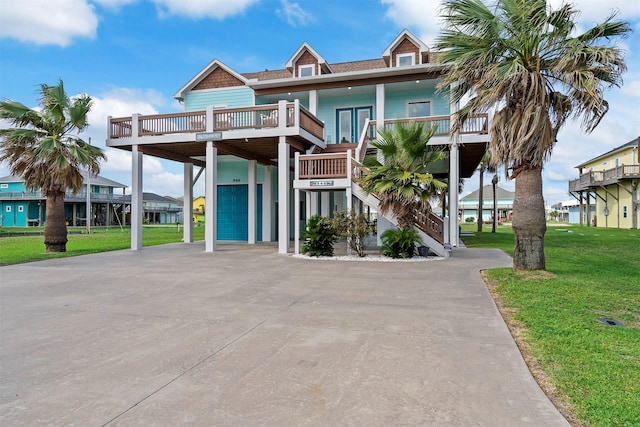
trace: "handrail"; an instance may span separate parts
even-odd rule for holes
[[[407,119],[390,119],[384,120],[384,127],[388,129],[399,123],[417,122],[420,123],[430,123],[438,126],[434,136],[444,136],[449,134],[451,129],[451,116],[447,115],[442,116],[437,116],[419,117]],[[488,113],[481,113],[469,117],[465,122],[459,132],[461,134],[484,134],[488,133]],[[371,121],[370,124],[374,131],[377,124],[377,121]]]
[[[594,187],[606,184],[614,183],[622,179],[640,178],[640,165],[622,165],[610,169],[599,171],[590,171],[579,176],[579,178],[569,181],[569,191],[577,191],[584,190],[589,187]]]
[[[292,127],[297,125],[319,139],[324,139],[324,123],[297,102],[293,103],[286,103],[286,113],[285,122],[281,124],[279,104],[269,104],[238,108],[213,109],[213,131],[220,131],[251,129],[274,128],[281,126]],[[200,110],[174,113],[151,115],[145,116],[141,115],[129,117],[109,118],[109,138],[111,139],[172,134],[205,132],[207,128],[207,110]],[[299,112],[299,123],[296,123],[296,107]],[[134,122],[137,118],[137,135],[133,135],[136,127]]]

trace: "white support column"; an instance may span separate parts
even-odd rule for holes
[[[309,218],[317,214],[318,212],[318,193],[316,192],[308,192],[306,202],[307,210],[307,214],[306,216],[308,222]]]
[[[257,176],[256,178],[257,170],[257,164],[256,160],[249,160],[248,163],[248,244],[256,244],[257,235],[256,237],[257,230]]]
[[[290,148],[285,136],[280,136],[278,147],[278,241],[279,253],[285,254],[288,253],[289,241],[289,236],[290,214],[289,210],[290,184],[289,180],[290,170]],[[280,106],[282,110],[282,104]]]
[[[213,146],[213,141],[207,141],[206,152],[205,187],[206,208],[205,219],[205,252],[212,252],[216,250],[217,242],[216,218],[217,212],[217,148]]]
[[[322,192],[321,193],[321,210],[320,215],[324,217],[329,217],[330,215],[331,210],[330,201],[330,192],[324,191]]]
[[[142,219],[143,211],[142,207],[143,203],[142,197],[143,193],[143,154],[139,151],[139,147],[137,144],[132,146],[132,182],[131,205],[131,250],[138,250],[142,249]]]
[[[300,253],[300,190],[295,188],[294,193],[294,252],[296,255]]]
[[[309,110],[313,115],[317,116],[318,104],[318,91],[316,90],[310,90],[309,93]]]
[[[264,177],[264,181],[262,187],[262,242],[270,242],[272,239],[272,167],[270,166],[265,166]]]
[[[193,163],[184,163],[184,172],[183,177],[184,181],[183,194],[183,239],[184,243],[193,243]]]
[[[351,215],[353,207],[353,202],[352,204],[353,199],[352,194],[352,188],[347,186],[346,191],[346,205],[347,215]],[[351,248],[348,244],[347,246],[347,256],[351,256],[352,253]]]
[[[458,246],[459,240],[458,200],[459,196],[458,188],[459,176],[459,160],[458,133],[454,134],[454,135],[450,145],[450,160],[449,183],[449,213],[449,230],[450,242],[452,246]]]
[[[384,127],[385,113],[385,84],[376,84],[376,111],[375,115],[376,123],[376,130],[380,130]]]

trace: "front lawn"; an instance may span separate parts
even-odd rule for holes
[[[43,233],[43,227],[0,227],[0,266],[25,262],[72,256],[130,248],[131,242],[131,232],[129,227],[92,228],[91,234],[84,234],[84,227],[68,227],[68,233],[67,251],[63,253],[45,253],[44,236],[40,234],[36,235],[24,235],[12,236],[18,233]],[[183,229],[173,225],[143,226],[143,246],[151,246],[182,241]],[[194,240],[204,240],[204,227],[194,227]]]
[[[640,426],[640,231],[571,226],[549,226],[545,237],[546,273],[520,273],[508,268],[491,270],[486,273],[516,324],[520,326],[523,341],[563,400],[568,402],[580,424],[591,426]],[[471,236],[462,236],[467,247],[496,247],[513,254],[513,235],[510,227],[501,226],[495,234],[488,231]],[[600,322],[598,318],[611,318],[621,321],[625,326],[608,326]],[[466,224],[462,231],[473,231]]]

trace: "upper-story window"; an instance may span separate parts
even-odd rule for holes
[[[407,102],[407,117],[410,118],[431,116],[431,102],[428,100],[419,100],[417,101],[411,101]]]
[[[413,53],[406,53],[402,54],[397,54],[396,57],[396,66],[398,67],[415,65],[415,54]]]
[[[301,77],[305,77],[314,76],[315,74],[315,67],[312,63],[308,65],[300,65],[298,68],[298,76]]]

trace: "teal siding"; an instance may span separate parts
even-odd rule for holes
[[[318,118],[325,123],[325,134],[331,139],[331,143],[336,143],[336,110],[340,108],[359,107],[373,106],[373,116],[375,119],[375,93],[371,93],[348,96],[324,97],[319,98]]]
[[[248,161],[246,160],[237,158],[233,156],[225,156],[224,160],[220,158],[219,159],[217,167],[217,179],[219,184],[248,183]],[[265,168],[263,165],[258,164],[257,169],[256,180],[259,182],[264,182]]]
[[[24,192],[25,190],[24,184],[21,182],[4,182],[0,184],[0,193],[9,192]]]
[[[436,116],[443,115],[449,115],[449,104],[446,98],[435,94],[435,88],[428,88],[420,91],[412,90],[390,91],[385,94],[385,120],[407,118],[407,110],[406,112],[407,101],[422,100],[432,100],[432,115]]]
[[[220,106],[224,105],[230,108],[237,108],[250,106],[254,106],[254,94],[252,89],[244,86],[227,89],[220,89],[204,91],[196,91],[187,93],[184,98],[185,106],[185,111],[195,111],[204,110],[210,105]]]

